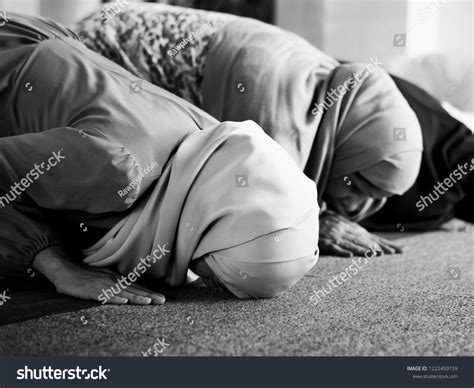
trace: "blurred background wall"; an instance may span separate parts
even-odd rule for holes
[[[473,0],[433,0],[425,1],[403,0],[204,0],[160,0],[164,2],[206,9],[216,10],[253,17],[275,24],[298,33],[325,51],[339,58],[363,61],[377,54],[383,61],[400,54],[416,55],[444,51],[464,52],[474,47],[474,33],[473,29],[474,9]],[[0,9],[43,15],[70,25],[76,20],[101,6],[102,0],[0,0]],[[394,34],[406,34],[406,44],[397,46],[393,45]]]
[[[432,0],[428,1],[396,0],[379,1],[369,0],[352,1],[348,0],[276,0],[276,24],[299,33],[329,53],[337,57],[353,60],[365,60],[377,53],[384,60],[400,54],[417,55],[442,51],[453,51],[464,52],[474,47],[473,32],[474,7],[472,0]],[[393,46],[394,34],[407,34],[404,46]]]
[[[102,0],[0,0],[0,9],[13,12],[17,12],[48,17],[67,25],[70,25],[80,18],[86,15],[99,7]]]
[[[371,58],[378,57],[387,69],[420,85],[441,99],[446,99],[462,109],[474,110],[473,84],[474,80],[473,56],[474,42],[474,0],[429,0],[425,1],[407,0],[153,0],[160,2],[230,13],[259,19],[298,33],[323,50],[339,59],[367,62]],[[80,18],[103,7],[102,0],[0,0],[0,9],[50,17],[67,25],[71,25]],[[471,89],[459,94],[459,89],[468,85]],[[432,84],[441,78],[437,85]],[[141,0],[127,0],[131,2]]]

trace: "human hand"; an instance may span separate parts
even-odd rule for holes
[[[327,210],[321,213],[320,218],[319,245],[321,254],[334,255],[348,257],[355,255],[363,256],[368,251],[375,250],[379,256],[384,253],[391,254],[403,252],[402,247],[388,240],[370,233],[364,228],[358,224],[350,221],[344,217],[330,210]]]
[[[49,279],[55,285],[57,292],[82,299],[102,300],[103,303],[118,304],[136,304],[140,305],[159,304],[165,304],[165,296],[151,291],[135,283],[123,287],[119,293],[108,298],[99,299],[99,297],[103,292],[106,289],[119,287],[117,281],[122,277],[110,269],[93,267],[79,263],[72,262],[68,257],[66,252],[58,246],[45,249],[37,254],[33,262],[33,267]]]

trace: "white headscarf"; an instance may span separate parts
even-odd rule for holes
[[[136,208],[95,245],[86,251],[85,262],[95,266],[114,266],[121,273],[126,274],[133,271],[145,257],[164,244],[169,251],[147,270],[144,276],[171,286],[185,284],[187,271],[192,260],[203,258],[219,280],[238,297],[271,297],[279,294],[297,282],[317,262],[318,222],[318,210],[316,184],[306,177],[287,153],[254,123],[248,121],[243,123],[226,122],[188,136],[167,165],[152,192],[136,204]]]

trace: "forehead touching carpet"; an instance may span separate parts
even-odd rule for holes
[[[11,292],[11,298],[0,309],[3,324],[8,321],[9,310],[16,322],[0,326],[0,355],[143,355],[158,342],[167,344],[159,356],[210,355],[331,356],[335,355],[384,356],[420,355],[433,356],[469,355],[473,353],[471,317],[472,309],[472,285],[473,233],[472,229],[461,232],[438,231],[421,234],[400,233],[389,235],[405,245],[406,254],[377,257],[362,265],[358,273],[335,287],[315,305],[310,299],[313,290],[322,289],[328,281],[352,264],[351,259],[328,257],[322,257],[316,266],[292,289],[277,299],[239,301],[216,289],[194,287],[166,292],[167,302],[164,306],[104,306],[57,296],[50,290],[39,293],[29,290]],[[23,315],[19,315],[13,304],[21,304]],[[53,315],[39,317],[42,311]]]

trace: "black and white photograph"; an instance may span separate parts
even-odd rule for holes
[[[474,386],[473,268],[474,224],[474,0],[115,0],[0,0],[0,387],[61,386],[172,387],[466,387]]]

